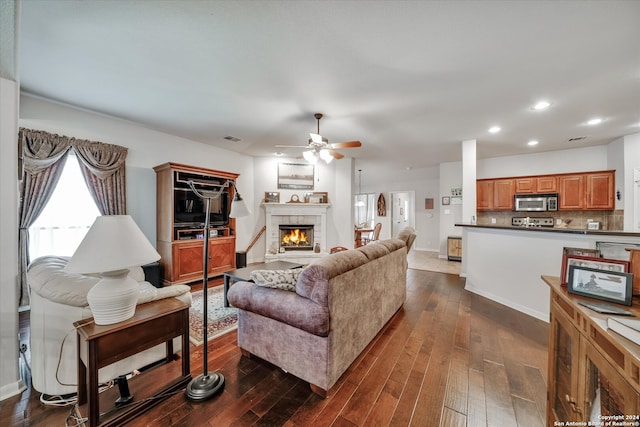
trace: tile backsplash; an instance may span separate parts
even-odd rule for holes
[[[624,210],[616,210],[614,211],[565,211],[530,213],[528,216],[526,212],[501,211],[481,212],[477,212],[477,224],[485,225],[510,226],[512,217],[553,217],[556,223],[555,227],[574,229],[586,229],[588,220],[600,222],[601,226],[601,230],[618,231],[623,230]],[[558,219],[562,220],[562,225],[557,224]],[[491,221],[495,218],[495,224]]]

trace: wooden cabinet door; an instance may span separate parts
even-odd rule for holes
[[[198,280],[203,278],[203,239],[194,239],[193,241],[185,242],[173,246],[173,265],[171,281],[174,282],[179,281],[181,282]]]
[[[574,175],[563,175],[558,177],[559,189],[559,209],[564,210],[570,209],[575,210],[584,208],[585,182],[585,178],[584,174],[578,174]]]
[[[598,173],[590,173],[586,174],[586,198],[585,209],[598,209],[609,210],[614,209],[615,205],[614,193],[615,175],[611,170],[606,172]]]
[[[515,178],[515,194],[532,194],[537,192],[537,184],[536,186],[537,181],[535,177],[528,177],[524,178]]]
[[[230,270],[235,269],[235,238],[225,237],[220,237],[209,240],[209,259],[208,266],[209,276],[216,276]]]
[[[536,192],[544,194],[549,193],[557,193],[558,191],[557,180],[557,176],[541,176],[536,178]]]
[[[582,395],[578,402],[582,402],[579,408],[582,412],[582,420],[599,419],[598,415],[620,415],[624,417],[619,425],[623,425],[622,421],[627,422],[632,425],[639,420],[639,396],[634,390],[593,345],[582,339],[581,348],[581,354],[583,355],[584,373],[579,379],[578,386]]]
[[[580,337],[578,331],[555,303],[552,303],[551,309],[549,347],[549,379],[548,384],[549,392],[547,396],[547,414],[548,420],[547,425],[551,426],[556,425],[555,422],[577,421],[581,418],[579,413],[575,411],[571,401],[578,402],[578,392]]]
[[[513,210],[514,196],[514,179],[501,179],[494,181],[494,202],[493,204],[494,210]]]
[[[477,206],[477,210],[493,210],[494,188],[494,180],[478,180],[476,188]]]

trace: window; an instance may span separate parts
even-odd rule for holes
[[[65,165],[59,181],[51,198],[40,215],[29,229],[29,256],[32,261],[41,256],[47,255],[72,256],[93,223],[100,213],[88,190],[77,159],[75,153],[71,151]]]
[[[360,228],[372,228],[374,224],[374,217],[375,193],[363,193],[355,195],[355,225]]]

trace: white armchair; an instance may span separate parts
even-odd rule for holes
[[[31,294],[30,323],[31,369],[33,388],[39,392],[48,395],[63,395],[77,392],[77,338],[73,322],[92,316],[86,299],[87,291],[101,279],[96,276],[65,273],[63,269],[69,258],[63,257],[41,257],[30,264],[27,277]],[[105,382],[160,360],[166,356],[165,345],[161,344],[150,349],[100,369],[99,374],[99,382]],[[190,288],[186,285],[176,285],[158,288],[147,282],[142,267],[131,269],[129,275],[140,283],[140,291],[139,304],[165,298],[174,297],[191,304]],[[181,341],[178,337],[174,342],[174,349],[178,351],[181,347]]]

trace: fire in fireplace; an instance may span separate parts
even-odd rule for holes
[[[313,225],[279,225],[280,233],[280,247],[286,250],[309,250],[313,249]]]

